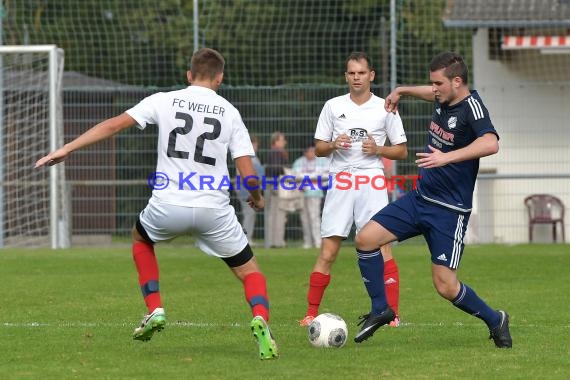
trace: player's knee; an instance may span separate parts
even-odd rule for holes
[[[356,233],[354,241],[355,241],[355,247],[358,249],[362,249],[362,247],[366,242],[366,240],[364,236],[363,237],[360,233]]]
[[[447,295],[446,291],[446,287],[439,284],[434,284],[434,286],[438,294],[442,297],[447,299],[446,295]]]
[[[363,250],[372,250],[378,247],[372,236],[362,231],[355,235],[355,243],[356,249]]]
[[[319,257],[319,261],[329,266],[331,266],[335,261],[338,254],[338,251],[324,249],[320,251]]]
[[[434,279],[433,283],[436,290],[439,295],[444,298],[448,300],[453,300],[457,295],[457,290],[455,284],[451,282]]]

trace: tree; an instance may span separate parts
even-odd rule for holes
[[[400,17],[398,32],[398,83],[426,83],[428,79],[428,65],[432,57],[440,52],[450,50],[460,53],[470,65],[472,55],[470,30],[445,29],[442,20],[443,12],[445,8],[446,0],[402,0],[399,5],[398,13]]]
[[[192,30],[192,18],[180,12],[179,1],[175,0],[156,1],[152,0],[84,0],[73,2],[69,0],[19,0],[6,2],[5,6],[8,16],[5,20],[5,44],[37,44],[54,43],[64,49],[66,54],[66,69],[127,84],[164,87],[180,83],[185,71],[186,58],[191,52],[191,40],[178,32]]]
[[[200,45],[219,49],[227,59],[226,85],[283,85],[295,83],[316,83],[343,84],[344,58],[352,51],[359,50],[368,52],[376,66],[379,82],[389,82],[390,53],[390,0],[201,0],[199,4]],[[55,43],[66,50],[66,69],[127,84],[164,87],[184,85],[189,56],[193,49],[193,2],[176,0],[9,0],[4,2],[9,16],[5,20],[5,43]],[[410,82],[424,81],[425,66],[430,57],[441,50],[455,49],[470,58],[469,32],[444,29],[441,20],[445,0],[398,0],[398,80]]]

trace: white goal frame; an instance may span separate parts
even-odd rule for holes
[[[4,54],[17,53],[46,53],[48,58],[49,108],[49,146],[51,151],[57,149],[63,142],[62,87],[61,81],[63,70],[63,58],[58,65],[58,58],[63,56],[63,50],[54,45],[6,45],[0,47],[0,141],[3,141],[4,121],[4,94],[3,61]],[[68,202],[64,193],[66,189],[64,164],[49,167],[49,213],[50,217],[49,228],[49,241],[52,249],[70,247],[70,230]],[[4,235],[4,171],[2,162],[0,166],[0,248],[5,246]],[[4,157],[3,147],[0,142],[0,157],[3,161]],[[40,186],[46,186],[46,183],[34,184]],[[34,169],[30,170],[46,170],[44,169]]]

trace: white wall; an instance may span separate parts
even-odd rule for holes
[[[474,37],[474,86],[479,92],[490,113],[492,121],[500,135],[500,153],[481,160],[481,170],[496,170],[497,174],[570,174],[570,55],[543,55],[536,51],[511,52],[508,60],[489,60],[488,34],[486,29],[479,29]],[[471,241],[515,243],[527,241],[528,236],[526,211],[522,203],[525,196],[532,193],[543,192],[559,196],[570,207],[570,178],[560,179],[503,180],[480,182],[475,207]],[[537,239],[548,239],[550,232],[537,229]]]

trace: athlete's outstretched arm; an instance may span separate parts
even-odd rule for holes
[[[431,168],[443,166],[452,163],[475,159],[491,155],[497,153],[499,149],[498,138],[494,133],[487,133],[472,142],[472,143],[463,148],[444,153],[437,149],[431,146],[428,146],[431,152],[427,153],[417,153],[416,156],[420,158],[415,161],[419,167],[427,168]]]
[[[404,86],[396,87],[385,99],[385,110],[388,112],[397,112],[398,105],[399,101],[402,96],[410,96],[418,98],[423,100],[430,101],[435,101],[435,96],[432,90],[432,86],[426,85],[420,86]]]
[[[38,160],[35,165],[35,169],[45,165],[50,166],[63,161],[74,151],[93,144],[110,137],[115,134],[123,130],[136,124],[136,120],[126,113],[123,113],[115,117],[105,120],[94,126],[75,139],[53,152],[52,152]]]

